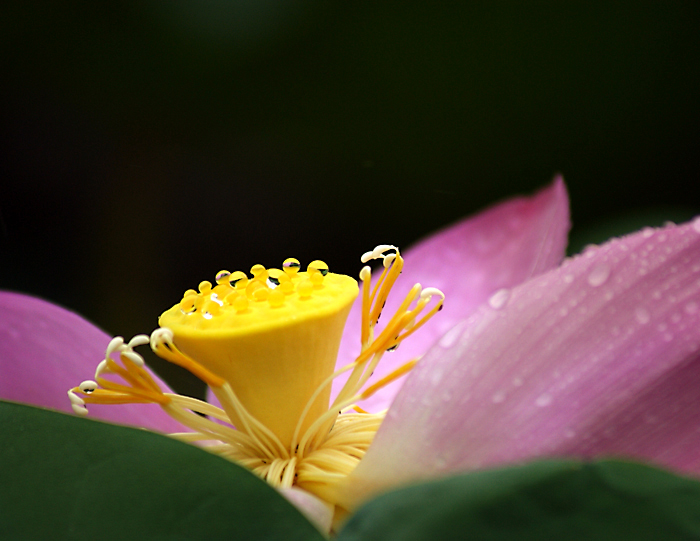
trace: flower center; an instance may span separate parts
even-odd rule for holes
[[[297,259],[287,259],[279,270],[254,265],[250,276],[242,272],[219,271],[215,285],[205,281],[199,284],[199,291],[187,290],[181,301],[159,317],[160,327],[149,336],[139,335],[126,344],[119,336],[110,342],[104,359],[98,366],[94,381],[86,381],[68,392],[74,411],[85,415],[87,402],[107,404],[145,402],[155,403],[191,430],[170,436],[189,442],[204,441],[205,449],[242,464],[275,486],[286,487],[297,485],[334,504],[333,486],[353,470],[369,446],[385,413],[368,413],[355,405],[413,368],[416,358],[369,386],[368,381],[385,352],[393,350],[441,308],[444,297],[440,291],[415,284],[379,333],[376,326],[388,295],[404,265],[398,249],[384,244],[361,256],[364,264],[372,259],[382,259],[383,269],[375,284],[371,284],[371,269],[366,265],[360,273],[362,297],[361,353],[354,362],[333,372],[345,321],[358,291],[357,281],[347,276],[330,273],[325,262],[313,261],[303,273]],[[162,391],[144,368],[143,359],[133,348],[148,343],[158,355],[191,371],[206,383],[221,404],[221,408],[195,399]],[[331,382],[342,374],[349,374],[339,394],[331,401]]]
[[[297,260],[286,260],[283,271],[256,266],[252,268],[252,280],[241,272],[229,273],[223,270],[217,274],[217,285],[212,289],[210,282],[201,282],[198,293],[188,290],[180,303],[161,315],[159,325],[172,330],[174,343],[180,351],[229,383],[233,391],[249,413],[274,433],[286,449],[290,447],[297,423],[315,391],[333,371],[346,318],[358,292],[357,281],[347,276],[329,273],[327,265],[317,261],[309,265],[306,272],[300,272]],[[328,409],[331,386],[326,386],[311,403],[301,426],[302,433]],[[241,419],[231,411],[234,426],[241,426]]]

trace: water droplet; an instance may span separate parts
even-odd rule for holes
[[[535,404],[539,407],[544,407],[549,406],[552,402],[553,399],[550,393],[544,393],[538,397],[535,401]]]
[[[651,237],[654,233],[654,229],[650,227],[646,227],[642,230],[642,234],[643,238],[647,238]]]
[[[693,228],[696,232],[700,233],[700,216],[699,216],[695,218],[692,223],[693,224]]]
[[[673,334],[672,334],[668,332],[663,335],[663,340],[666,342],[671,342],[673,339]]]
[[[464,326],[463,323],[459,323],[446,332],[439,341],[440,346],[446,349],[452,347],[459,337]]]
[[[588,281],[591,286],[596,287],[600,286],[606,282],[610,275],[611,270],[609,265],[602,263],[595,266],[592,270],[588,277]]]
[[[512,382],[514,386],[520,386],[523,384],[523,380],[519,377],[514,377],[516,378],[513,378]]]
[[[502,403],[505,399],[506,395],[504,391],[498,391],[492,395],[492,402],[496,404],[498,403]]]
[[[645,324],[649,322],[650,320],[650,315],[649,311],[642,307],[638,307],[635,311],[635,317],[637,321],[641,324]]]
[[[575,437],[576,433],[573,429],[569,428],[568,428],[564,430],[564,436],[569,439]]]
[[[510,290],[504,288],[499,290],[491,296],[488,302],[491,307],[497,310],[503,308],[506,304],[510,296]]]
[[[568,284],[568,283],[572,283],[574,280],[574,275],[570,274],[566,274],[563,278],[563,281]]]
[[[441,382],[442,381],[443,373],[442,369],[436,368],[431,372],[431,376],[430,377],[431,381],[434,386],[438,386]]]
[[[693,301],[689,301],[685,306],[684,309],[686,313],[690,315],[694,314],[698,312],[698,306],[697,302]]]

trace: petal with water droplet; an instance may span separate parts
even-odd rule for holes
[[[0,399],[20,402],[72,413],[67,391],[92,374],[105,353],[111,337],[78,315],[60,307],[36,298],[11,292],[0,292],[0,391]],[[103,420],[165,432],[179,432],[183,428],[155,405],[143,404],[130,404],[117,406],[89,406],[90,417]],[[165,391],[168,387],[156,378]]]
[[[375,373],[376,378],[382,377],[411,359],[424,354],[437,340],[501,288],[510,288],[557,266],[564,257],[570,225],[568,196],[562,177],[557,177],[552,184],[530,197],[519,197],[507,201],[434,234],[404,252],[405,266],[384,311],[391,314],[414,283],[436,287],[445,293],[446,299],[442,311],[401,346],[391,357],[385,356]],[[348,318],[338,360],[338,367],[351,363],[359,353],[360,303],[356,302]],[[379,411],[388,407],[405,379],[401,379],[383,389],[361,405],[370,411]]]
[[[615,455],[653,461],[684,472],[700,474],[700,392],[700,281],[693,272],[693,263],[700,260],[700,238],[693,222],[680,226],[638,233],[606,244],[512,290],[508,304],[498,312],[485,305],[473,314],[450,350],[435,346],[418,364],[400,392],[366,456],[345,484],[348,506],[352,507],[371,493],[414,480],[444,474],[433,467],[437,456],[445,461],[445,471],[460,471],[550,456],[589,457]],[[409,398],[415,395],[428,397],[449,390],[454,397],[469,394],[469,403],[434,401],[431,408],[410,407]],[[639,253],[647,242],[662,235],[671,252],[647,254],[644,276],[639,274]],[[604,263],[610,278],[590,284],[590,275]],[[437,389],[429,381],[434,369],[446,374]],[[509,388],[504,401],[493,400],[494,393]],[[518,387],[511,384],[515,375],[524,383]],[[570,307],[562,318],[561,307]]]

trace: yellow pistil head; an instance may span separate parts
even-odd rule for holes
[[[213,373],[226,380],[249,413],[273,432],[286,448],[290,445],[296,425],[309,399],[334,368],[341,336],[349,310],[359,291],[355,280],[347,276],[328,272],[328,266],[319,261],[314,261],[307,272],[298,272],[298,266],[285,266],[285,271],[255,265],[251,270],[252,278],[237,271],[231,275],[225,271],[218,273],[216,287],[202,283],[197,294],[188,291],[180,302],[161,315],[159,324],[173,332],[173,342],[180,351]],[[327,386],[310,407],[301,429],[305,429],[327,410],[331,386]],[[247,282],[245,289],[237,287],[242,282]]]

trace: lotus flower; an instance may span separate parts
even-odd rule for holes
[[[441,288],[447,299],[444,310],[384,360],[373,377],[392,381],[361,404],[372,412],[391,406],[368,451],[354,470],[334,488],[334,502],[351,511],[370,496],[403,484],[469,470],[545,457],[590,457],[616,455],[650,461],[688,474],[700,474],[700,424],[697,413],[700,402],[700,221],[642,231],[588,250],[562,263],[569,225],[568,202],[563,182],[559,179],[533,197],[509,201],[432,236],[406,252],[402,282],[420,282]],[[94,368],[110,338],[80,317],[48,303],[12,292],[0,294],[4,318],[0,324],[0,397],[68,411],[65,391]],[[171,419],[151,404],[94,409],[101,419],[169,432],[177,429]],[[329,525],[328,507],[308,492],[291,489],[285,494],[320,524]],[[356,308],[350,314],[337,365],[345,365],[360,352],[356,334],[363,314]],[[404,381],[396,377],[408,360],[427,352]]]

